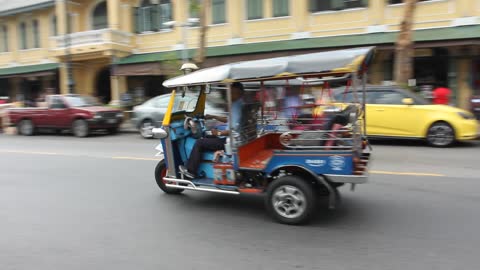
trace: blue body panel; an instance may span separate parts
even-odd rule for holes
[[[353,175],[353,153],[316,151],[299,153],[295,153],[283,151],[275,151],[271,159],[268,163],[264,171],[268,174],[270,174],[275,170],[281,167],[288,166],[297,166],[306,168],[319,175],[324,174]]]

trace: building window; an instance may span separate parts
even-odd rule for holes
[[[50,28],[51,34],[52,36],[56,36],[58,35],[57,24],[57,18],[54,14],[51,18],[51,30]]]
[[[159,18],[158,29],[163,29],[168,27],[169,26],[165,26],[164,23],[169,21],[173,21],[172,10],[172,5],[170,0],[162,0],[158,6],[157,7]]]
[[[405,1],[403,0],[388,0],[388,4],[390,5],[397,4],[401,4]],[[418,2],[422,2],[431,1],[433,0],[418,0]]]
[[[201,17],[199,15],[200,12],[201,6],[200,0],[190,0],[189,9],[189,18],[197,18]],[[200,21],[199,20],[196,22],[189,22],[188,25],[190,27],[197,27],[200,25]]]
[[[2,42],[1,40],[0,48],[0,52],[7,52],[9,51],[8,46],[8,28],[6,25],[2,25],[0,29],[0,35]]]
[[[310,10],[313,12],[327,11],[336,10],[340,10],[354,8],[361,8],[368,7],[368,0],[311,0],[310,3]]]
[[[212,23],[214,24],[218,24],[225,23],[226,21],[225,10],[226,12],[225,0],[212,0]]]
[[[37,20],[33,20],[32,25],[33,43],[33,47],[36,48],[40,48],[40,36],[39,21]]]
[[[273,16],[275,17],[288,16],[289,14],[289,0],[273,0]]]
[[[154,4],[149,0],[143,0],[140,7],[135,9],[135,18],[136,16],[135,24],[136,32],[138,33],[158,31],[164,29],[172,26],[166,26],[165,23],[173,20],[172,11],[172,4],[170,0],[164,0],[158,1],[157,0],[158,4]]]
[[[148,0],[144,0],[143,2],[142,0],[142,5],[140,8],[140,15],[142,18],[142,24],[141,28],[142,30],[141,32],[155,31],[156,30],[156,26],[155,24],[156,20],[155,11],[155,6]]]
[[[109,28],[108,27],[108,26],[107,5],[105,1],[103,2],[98,4],[95,8],[93,14],[93,24],[92,26],[94,30]]]
[[[27,23],[23,22],[19,25],[20,41],[20,49],[23,50],[27,49],[28,48],[27,39],[27,29],[26,24]]]
[[[247,0],[247,18],[248,20],[259,19],[263,18],[263,0]]]

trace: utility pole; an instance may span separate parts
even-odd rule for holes
[[[65,43],[65,57],[67,73],[67,77],[68,93],[72,94],[75,93],[75,82],[73,77],[72,68],[71,44],[71,26],[70,15],[68,7],[69,1],[65,0],[65,4],[66,24],[66,34],[64,39]]]

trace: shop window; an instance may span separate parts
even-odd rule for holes
[[[7,52],[9,51],[8,44],[8,27],[5,25],[4,25],[0,27],[0,33],[1,41],[0,48],[0,52]]]
[[[273,16],[275,17],[288,16],[289,14],[289,0],[273,0]]]
[[[388,4],[390,5],[397,4],[401,4],[405,1],[403,0],[388,0]],[[424,2],[431,1],[433,0],[418,0],[418,2]]]
[[[386,81],[393,81],[393,71],[394,67],[393,66],[394,64],[392,60],[390,59],[393,59],[393,55],[392,58],[389,59],[384,61],[383,63],[383,67],[384,73],[383,71],[384,76],[383,80]]]
[[[225,11],[226,11],[225,0],[212,0],[212,23],[215,24],[219,24],[224,23],[226,22],[226,18]]]
[[[135,13],[136,21],[136,33],[151,32],[158,31],[168,27],[165,23],[173,20],[172,12],[172,8],[171,1],[167,0],[161,0],[158,4],[154,4],[149,0],[143,0],[140,7],[136,8],[136,15]]]
[[[263,18],[263,0],[248,0],[247,3],[247,18],[248,20],[259,19]]]
[[[40,48],[40,36],[39,21],[37,20],[33,20],[32,25],[33,43],[33,47],[36,48]]]
[[[93,29],[95,30],[108,28],[107,6],[106,2],[102,2],[97,5],[94,10],[93,15]]]
[[[368,7],[368,0],[311,0],[310,3],[310,8],[311,12],[318,12],[325,11],[340,10],[354,8],[363,8]]]
[[[20,49],[23,50],[28,49],[27,38],[27,27],[25,22],[21,22],[19,26],[20,40]]]

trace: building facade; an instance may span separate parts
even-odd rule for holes
[[[149,97],[166,92],[161,85],[166,77],[175,73],[171,65],[180,64],[182,58],[192,57],[198,44],[200,27],[192,18],[197,15],[189,0],[16,0],[0,0],[0,96],[10,96],[12,100],[32,99],[45,89],[50,88],[59,93],[73,92],[98,96],[104,101],[116,103],[125,91]],[[378,52],[369,76],[372,83],[384,83],[392,80],[394,45],[404,10],[402,0],[210,0],[207,15],[207,57],[204,67],[235,61],[361,46],[378,45]],[[480,92],[480,0],[420,0],[415,15],[415,73],[414,78],[418,86],[427,86],[443,82],[453,90],[455,104],[467,109],[469,97]]]

